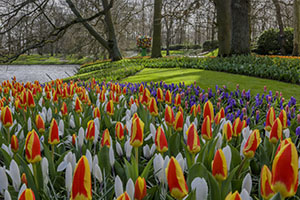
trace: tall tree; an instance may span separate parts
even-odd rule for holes
[[[232,30],[231,4],[231,0],[214,0],[217,12],[217,25],[218,31],[219,51],[218,56],[227,57],[225,56],[230,56],[231,52]]]
[[[285,38],[284,27],[282,19],[281,10],[280,5],[278,0],[272,0],[274,5],[275,5],[276,11],[276,17],[279,28],[279,40],[281,48],[281,54],[284,55],[286,54],[285,45]]]
[[[232,0],[231,4],[232,20],[232,37],[231,50],[231,54],[249,54],[250,52],[250,40],[249,19],[249,15],[248,15],[250,7],[250,0]]]
[[[122,59],[122,57],[117,44],[117,41],[114,29],[114,26],[111,18],[111,14],[109,9],[109,4],[108,4],[107,0],[102,0],[102,2],[104,10],[108,9],[105,13],[105,24],[106,24],[108,40],[105,40],[88,22],[84,20],[82,16],[73,3],[72,0],[66,0],[66,1],[74,15],[80,20],[83,25],[87,30],[104,48],[108,50],[110,58],[114,61],[116,61]]]
[[[294,34],[293,51],[293,56],[299,56],[300,54],[300,0],[294,0],[294,30]]]
[[[162,57],[161,52],[161,22],[162,14],[161,16],[162,4],[162,0],[155,0],[154,3],[154,9],[153,26],[153,41],[152,46],[151,57],[154,58]]]

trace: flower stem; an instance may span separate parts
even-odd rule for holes
[[[35,184],[38,190],[39,190],[39,185],[37,177],[38,177],[37,170],[37,163],[34,163],[32,164],[33,168],[34,176]]]
[[[51,145],[52,147],[52,159],[54,163],[54,148],[55,148],[53,144]]]
[[[238,180],[240,178],[240,174],[242,171],[245,164],[248,159],[246,156],[241,163],[237,171],[238,173],[237,174]]]
[[[137,168],[137,173],[138,171],[138,147],[135,147],[135,156]]]
[[[7,134],[7,140],[9,146],[10,143],[10,132],[9,127],[6,128]]]

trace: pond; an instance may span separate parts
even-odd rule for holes
[[[18,82],[33,82],[37,80],[41,83],[42,83],[57,79],[66,78],[70,76],[73,76],[78,70],[80,66],[81,65],[0,65],[0,82],[4,81],[5,80],[11,80],[15,75],[16,77]]]

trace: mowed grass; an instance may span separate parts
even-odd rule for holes
[[[272,90],[274,95],[276,91],[282,92],[283,96],[287,99],[293,96],[300,102],[300,85],[292,84],[276,81],[265,79],[233,74],[221,72],[208,71],[204,70],[194,69],[166,68],[146,68],[140,72],[123,80],[123,82],[127,81],[128,82],[152,82],[150,81],[157,82],[164,81],[168,84],[173,83],[185,82],[185,84],[191,84],[195,81],[199,86],[207,91],[207,88],[212,88],[214,89],[217,84],[220,88],[225,84],[229,90],[235,90],[238,83],[241,90],[245,89],[246,91],[250,88],[252,96],[258,93],[263,93],[264,86],[267,86],[267,91]]]

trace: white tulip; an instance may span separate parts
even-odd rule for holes
[[[155,126],[151,123],[150,124],[150,130],[153,142],[155,142],[156,130]]]
[[[64,121],[61,119],[60,118],[59,125],[59,136],[63,136],[64,134]]]
[[[32,125],[31,118],[29,117],[27,122],[28,130],[29,131],[33,130],[32,129]]]
[[[42,170],[43,178],[45,185],[47,184],[49,180],[49,175],[48,177],[49,171],[49,166],[47,158],[44,157],[42,160]]]
[[[137,112],[137,107],[135,103],[133,104],[132,104],[130,109],[131,111],[131,113],[132,115]]]
[[[143,149],[143,153],[145,158],[148,159],[151,157],[149,145],[148,144],[144,146]]]
[[[155,154],[154,161],[153,159],[154,174],[157,179],[161,182],[163,177],[163,171],[164,161],[161,155],[162,154]]]
[[[135,189],[134,184],[131,178],[127,181],[126,187],[126,191],[128,194],[130,198],[130,199],[134,199],[134,193]]]
[[[76,126],[75,124],[73,115],[71,115],[69,122],[70,127],[74,129]]]
[[[7,152],[5,153],[7,153],[11,156],[9,157],[13,157],[13,152],[12,152],[10,147],[9,147],[4,144],[3,145],[2,143],[1,148]]]
[[[52,119],[52,112],[51,108],[48,108],[47,116],[46,119],[47,117],[47,122],[50,123]]]
[[[7,191],[9,190],[5,190],[4,199],[5,200],[11,200],[11,197],[9,192]]]
[[[188,128],[190,125],[190,118],[189,114],[186,118],[186,123],[185,123],[187,126]]]
[[[123,155],[123,151],[121,146],[117,141],[116,143],[116,148],[117,154],[121,157]]]
[[[289,138],[290,136],[290,132],[289,128],[285,128],[287,129],[283,130],[283,134],[285,135],[285,138]]]
[[[162,181],[165,183],[167,183],[167,179],[165,169],[166,169],[170,159],[169,156],[166,156],[164,160],[164,163],[162,171],[163,171],[163,177]]]
[[[87,148],[86,153],[86,157],[89,163],[90,169],[90,173],[92,170],[92,156],[89,150]]]
[[[18,191],[21,184],[21,181],[19,168],[16,162],[14,161],[16,160],[12,160],[10,164],[10,171],[9,169],[8,173],[10,176],[13,182],[13,186],[16,192],[17,191]]]
[[[191,189],[196,191],[196,200],[206,200],[208,195],[208,188],[207,183],[204,178],[203,178],[198,177],[194,179],[191,184]]]
[[[151,156],[151,158],[156,150],[156,145],[154,143],[151,147],[150,152]]]
[[[98,164],[95,164],[93,168],[93,174],[100,184],[102,182],[103,178],[102,177],[102,173],[100,168]]]
[[[181,153],[178,153],[176,157],[176,159],[181,167],[182,171],[183,173],[185,169],[185,162]]]
[[[132,146],[130,144],[130,139],[128,139],[125,143],[124,147],[125,149],[125,153],[128,160],[131,156]]]
[[[109,149],[109,161],[111,166],[113,167],[115,162],[114,151],[112,147],[112,145]]]
[[[66,189],[68,193],[71,192],[72,182],[72,171],[73,171],[71,163],[68,163],[67,167],[66,168],[65,179],[65,183]]]
[[[126,120],[126,125],[128,132],[128,136],[131,136],[131,132],[132,120],[128,120],[127,122]]]
[[[117,175],[115,179],[114,190],[115,188],[115,193],[116,197],[119,197],[123,192],[123,185],[121,180],[119,176]]]
[[[225,156],[226,161],[227,165],[228,171],[230,170],[231,159],[232,157],[231,148],[227,145],[225,145],[227,146],[222,149]]]
[[[188,128],[187,124],[184,124],[183,131],[183,136],[185,143],[187,140],[187,136],[186,131],[187,133]]]
[[[81,148],[83,144],[84,138],[84,129],[82,127],[79,129],[78,138],[78,146]]]
[[[1,179],[0,184],[0,193],[3,194],[4,194],[4,191],[7,190],[8,186],[8,181],[7,176],[5,172],[5,169],[2,167],[0,167],[0,181]]]
[[[95,130],[95,136],[93,142],[95,144],[95,146],[98,141],[99,134],[99,130],[97,127]]]
[[[249,194],[251,193],[252,185],[252,179],[250,173],[247,173],[247,174],[243,180],[242,184],[242,188],[245,189],[248,193]]]
[[[242,200],[252,200],[252,199],[246,189],[243,188],[241,193],[240,194]]]

